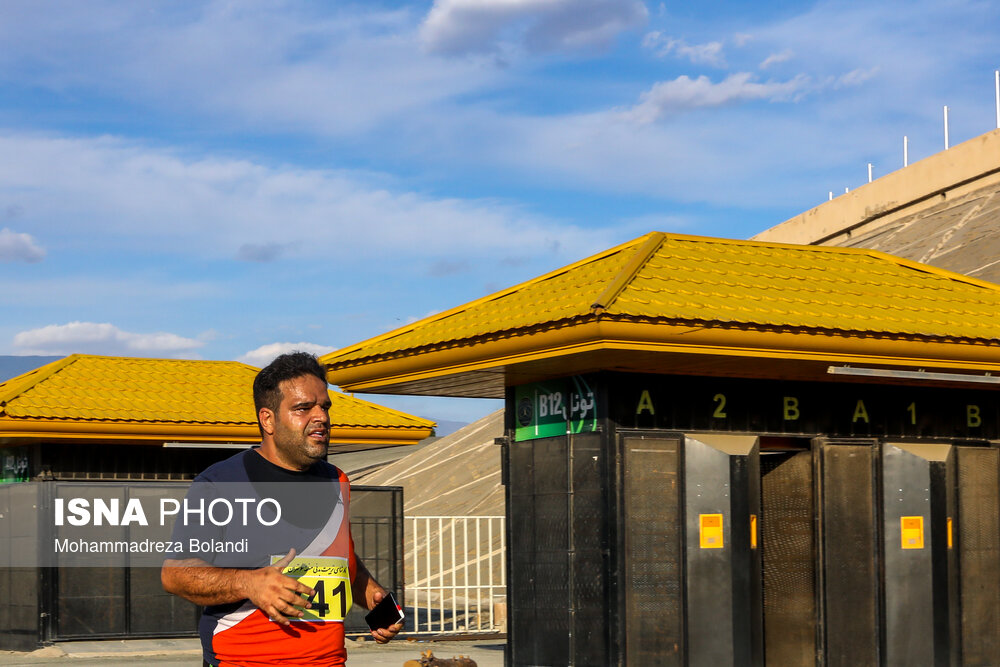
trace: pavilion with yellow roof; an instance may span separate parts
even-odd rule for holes
[[[1000,286],[871,250],[793,245],[652,233],[553,272],[322,357],[331,382],[351,391],[505,398],[504,478],[507,486],[509,650],[513,665],[620,664],[782,664],[1000,664],[1000,644],[990,620],[1000,616]]]

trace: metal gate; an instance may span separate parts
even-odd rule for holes
[[[409,575],[405,590],[407,601],[407,631],[414,634],[466,634],[475,633],[494,634],[506,631],[505,516],[422,516],[406,518],[408,550],[406,560]]]
[[[159,568],[147,559],[145,563],[137,564],[131,554],[87,554],[57,553],[55,568],[48,569],[48,640],[168,636],[190,636],[196,631],[200,607],[162,590]],[[183,498],[188,487],[187,483],[167,483],[47,482],[47,506],[51,507],[56,499],[85,498],[93,507],[95,498],[117,498],[123,507],[131,498]],[[147,526],[106,526],[94,529],[94,539],[135,541],[145,539],[169,541],[169,527]],[[52,539],[60,540],[59,527],[53,527]]]

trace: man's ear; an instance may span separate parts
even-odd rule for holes
[[[271,408],[263,407],[258,411],[258,419],[262,430],[269,435],[273,435],[275,431],[275,415]]]

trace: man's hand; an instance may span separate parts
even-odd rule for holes
[[[302,607],[311,608],[311,604],[302,598],[301,594],[311,598],[316,592],[293,578],[282,574],[282,570],[295,558],[295,550],[291,549],[282,559],[269,566],[247,572],[248,578],[246,582],[246,597],[271,619],[282,625],[289,625],[291,620],[303,617]]]
[[[377,643],[383,644],[387,643],[393,639],[403,628],[403,623],[402,621],[386,628],[372,629],[370,633]],[[386,593],[385,589],[381,589],[372,592],[373,603],[372,608],[380,602],[384,597]]]

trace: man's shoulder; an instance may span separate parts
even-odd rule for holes
[[[320,460],[315,463],[314,472],[331,477],[335,479],[346,475],[341,470],[331,463],[324,460]]]
[[[195,481],[202,482],[233,482],[248,481],[246,467],[246,457],[254,455],[252,449],[247,449],[216,463],[211,465],[196,476]]]
[[[279,469],[268,462],[251,448],[240,452],[210,466],[196,476],[194,482],[206,482],[293,481],[295,479],[285,479],[280,475],[288,473]],[[319,460],[305,473],[297,473],[308,477],[344,481],[348,481],[346,473],[327,461]]]

